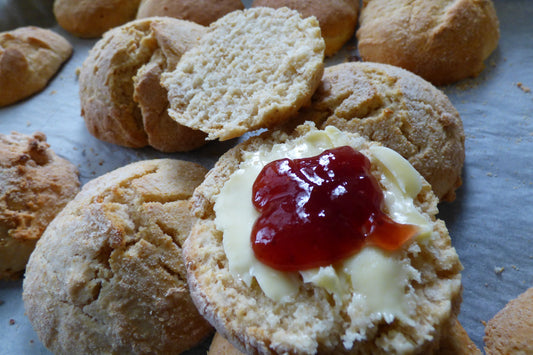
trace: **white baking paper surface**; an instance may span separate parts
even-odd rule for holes
[[[462,117],[466,135],[466,161],[463,173],[463,183],[454,202],[440,204],[440,217],[446,222],[455,247],[464,266],[463,277],[464,289],[460,320],[474,342],[482,349],[484,328],[483,321],[487,321],[510,300],[533,285],[533,93],[529,89],[533,90],[533,2],[529,0],[494,0],[500,21],[501,37],[498,48],[487,61],[487,67],[479,77],[441,88],[450,98]],[[78,166],[82,183],[133,161],[162,157],[170,157],[198,162],[210,168],[220,155],[235,144],[236,140],[225,142],[212,142],[205,147],[191,153],[164,154],[151,149],[129,149],[100,141],[89,134],[80,115],[76,70],[87,56],[88,51],[96,41],[76,38],[58,27],[51,12],[52,0],[0,0],[0,32],[29,24],[51,28],[67,38],[74,46],[73,56],[42,92],[17,104],[0,109],[0,132],[6,134],[12,131],[30,134],[36,131],[44,131],[53,150]],[[50,354],[40,342],[24,313],[21,281],[0,281],[0,354]],[[327,64],[342,62],[354,54],[355,40]],[[191,354],[205,354],[207,342],[202,347],[192,350]]]

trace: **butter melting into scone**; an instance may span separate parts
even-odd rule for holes
[[[9,135],[0,134],[0,278],[12,278],[21,276],[26,266],[27,261],[37,242],[48,225],[61,210],[78,193],[80,184],[76,167],[66,160],[56,155],[47,142],[44,134],[39,132],[29,135],[14,132]]]
[[[189,210],[189,201],[194,189],[203,179],[206,169],[194,163],[168,159],[136,162],[108,173],[87,183],[75,199],[68,204],[47,229],[30,259],[23,286],[23,298],[27,316],[43,344],[55,354],[177,354],[194,346],[211,332],[211,327],[198,313],[190,298],[182,255],[182,244],[187,237],[193,220]]]
[[[277,130],[249,139],[223,155],[196,190],[192,200],[197,221],[184,245],[184,256],[192,297],[199,310],[220,333],[240,351],[251,354],[302,353],[369,354],[436,353],[459,310],[462,268],[443,221],[435,219],[437,200],[429,185],[404,158],[394,151],[353,133],[343,132],[331,126],[319,131],[310,124],[300,126],[290,135]],[[292,162],[283,160],[313,157],[340,146],[343,152],[353,149],[370,161],[368,169],[385,196],[383,211],[395,221],[415,226],[416,233],[389,251],[375,245],[365,245],[353,254],[332,263],[297,271],[267,265],[252,247],[251,238],[261,215],[252,204],[252,190],[256,188],[258,174],[267,163],[275,161],[281,175]],[[326,226],[316,225],[316,233],[306,222],[312,207],[305,209],[308,193],[298,193],[294,203],[300,227],[312,232],[307,237],[317,241]],[[312,181],[321,186],[333,175],[320,172],[318,166],[302,164],[301,172],[287,174],[299,181]],[[350,225],[353,219],[345,219],[343,209],[327,204],[312,214],[317,218]],[[289,230],[298,232],[286,208],[292,200],[274,205],[280,223],[266,224],[276,230],[272,237],[276,238],[278,225],[290,224]],[[281,262],[291,263],[296,258],[307,257],[306,251],[320,254],[321,250],[312,249],[313,242],[300,241],[293,255]],[[278,185],[260,182],[261,189],[284,196],[294,190],[279,189]],[[344,195],[349,186],[339,182],[331,191],[331,200]],[[270,242],[270,228],[262,229],[264,238],[255,239],[254,249]],[[322,164],[338,159],[325,155],[316,160]],[[263,176],[272,176],[269,169]]]
[[[496,48],[499,40],[499,22],[492,0],[365,0],[361,11],[359,28],[357,34],[359,52],[364,61],[385,63],[395,65],[416,73],[436,85],[449,84],[465,78],[477,76],[484,69],[484,62]]]
[[[72,54],[72,46],[64,37],[50,30],[32,26],[28,26],[5,32],[0,33],[0,107],[12,104],[28,97],[44,89],[50,80],[57,72],[61,66]]]

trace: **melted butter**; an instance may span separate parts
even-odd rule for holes
[[[238,170],[225,183],[215,203],[215,226],[224,233],[223,240],[224,249],[228,259],[230,271],[249,286],[255,278],[265,294],[272,299],[282,302],[296,293],[302,282],[311,283],[324,289],[339,299],[348,293],[355,292],[366,303],[365,308],[372,313],[382,314],[389,322],[395,317],[406,318],[407,302],[405,298],[405,290],[412,277],[402,265],[399,259],[374,247],[365,247],[359,252],[339,265],[323,267],[298,273],[290,273],[278,271],[259,262],[253,254],[250,236],[252,227],[259,214],[252,205],[252,186],[263,166],[272,161],[284,158],[294,159],[315,156],[328,149],[345,145],[354,145],[354,138],[346,135],[334,127],[328,127],[323,131],[313,131],[289,143],[274,145],[270,151],[247,152]],[[406,223],[418,225],[422,231],[418,238],[424,237],[431,234],[431,225],[429,220],[417,211],[413,200],[422,188],[422,179],[416,170],[399,154],[387,148],[377,146],[371,148],[371,161],[379,166],[383,173],[380,181],[385,189],[385,207],[390,217],[398,223]]]

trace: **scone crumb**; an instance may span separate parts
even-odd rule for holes
[[[522,84],[524,83],[521,82],[519,82],[516,84],[518,88],[520,88],[523,92],[528,93],[532,92],[530,91],[532,90],[528,87]]]
[[[9,325],[14,325],[15,324],[15,320],[14,319],[10,319],[9,321]]]
[[[494,270],[495,273],[499,275],[501,275],[503,273],[504,269],[504,267],[495,267]]]
[[[486,327],[487,323],[486,321],[482,320],[481,319],[481,323],[484,324],[482,325]]]

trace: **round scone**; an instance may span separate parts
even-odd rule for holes
[[[179,123],[208,133],[208,139],[228,140],[255,129],[271,127],[288,119],[303,105],[308,102],[319,83],[323,72],[324,43],[316,17],[302,19],[297,11],[286,8],[276,9],[260,7],[239,11],[234,11],[211,24],[208,31],[197,44],[183,55],[175,70],[162,75],[162,85],[167,88],[170,105],[169,115]]]
[[[0,33],[0,107],[14,103],[40,91],[45,88],[49,81],[59,69],[62,64],[71,56],[72,46],[64,37],[50,30],[32,26],[28,26],[5,32]]]
[[[385,63],[395,65],[416,73],[436,85],[449,84],[465,78],[477,76],[484,69],[484,62],[497,46],[499,38],[499,22],[492,0],[364,0],[357,34],[359,55],[366,61]]]
[[[342,130],[359,133],[396,151],[409,161],[430,184],[440,200],[451,201],[455,199],[455,191],[461,184],[461,174],[465,156],[465,139],[462,121],[458,112],[444,93],[422,78],[398,67],[377,63],[349,62],[326,68],[321,84],[315,93],[310,106],[301,111],[301,117],[295,121],[312,120],[322,127],[333,125]]]
[[[77,36],[87,38],[99,37],[105,32],[110,29],[121,25],[129,21],[134,19],[139,6],[140,0],[55,0],[53,6],[53,11],[58,24],[64,29]]]
[[[142,18],[156,16],[167,16],[192,21],[202,25],[207,26],[221,17],[233,11],[245,9],[241,0],[141,0],[137,14],[137,18]]]
[[[487,355],[533,354],[533,348],[532,338],[533,330],[533,287],[527,290],[516,298],[512,300],[489,321],[486,326],[484,339],[485,345],[485,351]]]
[[[29,261],[23,285],[23,296],[26,314],[43,344],[55,354],[89,354],[93,353],[126,354],[177,354],[195,345],[211,332],[211,327],[198,313],[190,298],[186,280],[181,247],[188,234],[193,220],[189,210],[189,199],[194,189],[203,179],[206,169],[194,163],[168,159],[135,162],[88,182],[74,200],[70,202],[51,224],[42,237]]]
[[[435,219],[437,200],[429,185],[398,153],[357,135],[340,131],[333,126],[319,131],[310,123],[297,128],[292,135],[275,131],[247,140],[223,155],[193,195],[193,209],[198,218],[184,246],[184,257],[192,297],[199,310],[214,327],[239,350],[248,354],[312,354],[316,353],[359,354],[434,353],[458,311],[461,286],[461,265],[443,221]]]
[[[252,4],[253,7],[263,6],[276,8],[287,7],[296,10],[301,13],[303,17],[315,16],[319,22],[321,33],[325,42],[325,56],[332,56],[353,36],[357,25],[359,6],[359,0],[338,0],[325,2],[320,0],[254,0]]]
[[[37,132],[30,136],[15,132],[8,135],[0,134],[0,279],[18,277],[22,275],[29,257],[34,249],[36,243],[48,225],[56,215],[79,191],[78,171],[74,165],[55,154],[46,141],[46,137],[43,133]]]
[[[154,17],[133,21],[109,31],[93,47],[83,64],[79,75],[81,111],[89,132],[101,140],[128,147],[142,147],[149,145],[161,151],[167,152],[191,150],[205,144],[205,134],[178,124],[169,117],[167,111],[168,105],[167,92],[160,84],[160,75],[167,70],[172,70],[184,52],[195,43],[204,32],[205,28],[192,22],[170,18]]]

